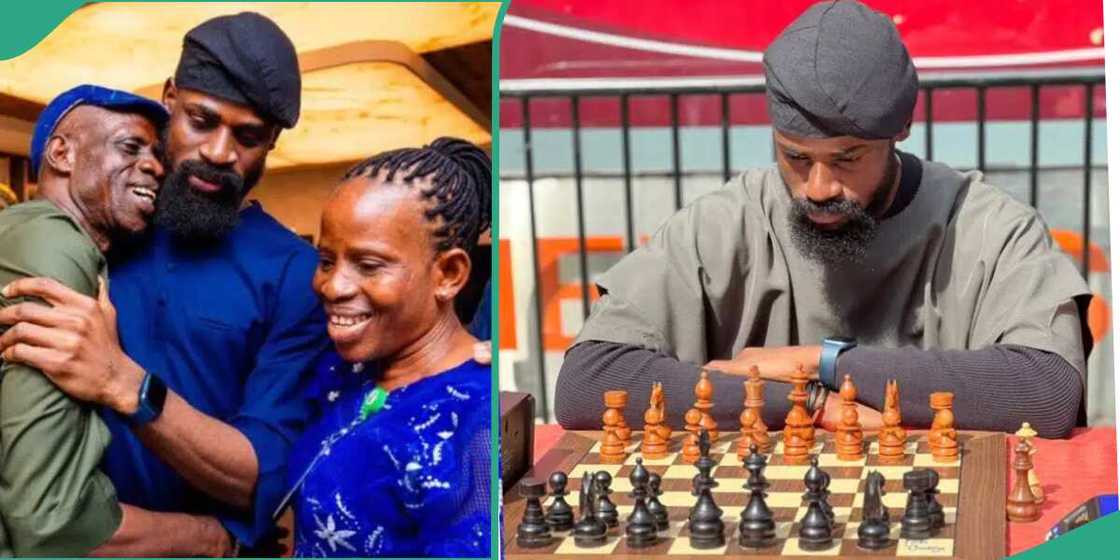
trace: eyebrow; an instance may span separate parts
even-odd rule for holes
[[[860,144],[846,149],[830,153],[827,157],[836,158],[850,157],[861,151],[864,151],[870,147],[865,144]],[[799,149],[779,142],[778,147],[783,151],[790,155],[804,156],[811,155]]]
[[[190,102],[186,104],[187,111],[194,111],[202,114],[206,118],[221,121],[221,115],[215,110],[199,102]],[[262,121],[256,120],[250,122],[236,123],[230,125],[231,127],[239,129],[251,129],[254,131],[267,131],[268,124]]]

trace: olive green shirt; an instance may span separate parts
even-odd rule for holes
[[[93,407],[70,399],[39,371],[19,364],[0,363],[0,556],[60,556],[85,555],[112,536],[120,524],[122,515],[112,483],[98,468],[111,435]],[[81,293],[92,296],[97,292],[99,276],[106,276],[106,260],[89,237],[72,219],[47,200],[39,200],[12,206],[0,212],[0,287],[20,277],[48,276]],[[0,308],[18,302],[0,296]]]

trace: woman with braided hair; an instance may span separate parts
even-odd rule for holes
[[[319,405],[318,416],[301,438],[289,466],[295,493],[295,556],[490,556],[490,368],[472,359],[476,339],[467,332],[454,311],[454,300],[468,279],[472,263],[468,254],[490,223],[491,170],[488,155],[468,142],[442,137],[427,146],[390,151],[365,160],[348,171],[325,205],[319,245],[320,262],[312,284],[329,316],[328,331],[339,357],[322,370],[311,391]]]

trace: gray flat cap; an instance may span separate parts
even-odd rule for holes
[[[903,131],[911,119],[918,93],[917,74],[910,56],[891,20],[860,3],[851,1],[826,1],[811,6],[779,35],[766,50],[763,61],[766,73],[768,110],[773,126],[780,131],[799,136],[818,138],[842,136],[851,136],[868,139],[888,139]]]

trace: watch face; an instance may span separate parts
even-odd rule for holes
[[[165,383],[158,377],[152,376],[146,395],[145,395],[147,403],[152,412],[159,416],[164,406],[167,394],[167,388]]]

